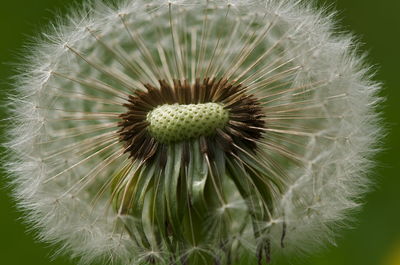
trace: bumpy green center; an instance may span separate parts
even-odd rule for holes
[[[208,136],[213,134],[217,128],[223,128],[229,120],[229,112],[221,105],[217,103],[204,103],[200,104],[193,104],[183,105],[175,104],[171,105],[167,104],[159,106],[147,114],[147,120],[150,124],[148,128],[151,135],[159,141],[164,143],[180,141],[201,136]]]

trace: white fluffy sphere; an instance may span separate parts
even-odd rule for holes
[[[367,177],[381,132],[376,107],[380,85],[371,80],[370,70],[356,50],[352,36],[335,33],[331,13],[317,10],[304,1],[284,0],[191,0],[131,0],[108,6],[99,1],[92,1],[52,26],[29,52],[17,78],[12,104],[13,123],[9,131],[8,147],[12,150],[8,167],[19,205],[43,241],[61,245],[60,250],[87,263],[97,260],[118,264],[237,264],[241,258],[268,262],[279,254],[310,251],[320,244],[334,239],[336,226],[344,223],[351,210],[357,207],[368,183]]]

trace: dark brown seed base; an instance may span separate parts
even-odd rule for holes
[[[123,105],[129,110],[119,117],[123,120],[118,124],[121,128],[118,132],[120,136],[120,141],[124,143],[126,150],[134,160],[150,161],[156,154],[160,154],[160,164],[164,164],[166,160],[165,155],[165,149],[169,145],[158,141],[149,133],[148,129],[149,123],[146,119],[148,113],[158,106],[166,104],[196,104],[212,102],[222,104],[225,109],[229,111],[229,120],[227,124],[224,128],[216,130],[215,134],[206,137],[201,135],[200,140],[201,151],[211,157],[213,156],[212,151],[215,146],[223,149],[227,154],[235,152],[235,146],[239,146],[248,150],[254,150],[256,147],[255,141],[262,137],[264,125],[262,109],[256,97],[255,96],[246,94],[246,89],[240,84],[236,84],[224,79],[219,80],[207,78],[201,81],[197,80],[193,85],[186,81],[182,82],[178,80],[174,80],[174,85],[172,86],[164,80],[159,80],[159,87],[155,87],[149,84],[145,84],[147,91],[138,91],[129,97],[129,103]]]

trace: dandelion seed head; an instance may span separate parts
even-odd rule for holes
[[[309,252],[325,242],[334,242],[336,228],[345,223],[351,210],[358,207],[369,182],[367,176],[382,133],[376,108],[381,100],[377,95],[381,85],[372,81],[370,68],[356,49],[353,36],[335,33],[331,14],[314,8],[303,1],[286,0],[250,1],[229,0],[191,1],[189,0],[120,1],[112,7],[98,1],[90,1],[51,26],[30,49],[15,81],[16,96],[11,96],[9,139],[7,146],[11,152],[8,167],[18,202],[32,228],[42,241],[60,245],[59,253],[67,253],[85,263],[97,261],[113,264],[237,264],[241,257],[257,262],[296,252]]]

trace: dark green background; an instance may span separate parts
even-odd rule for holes
[[[353,229],[347,229],[341,233],[340,237],[337,241],[337,247],[329,247],[320,251],[311,257],[296,258],[290,263],[294,265],[400,265],[400,259],[396,262],[389,258],[395,254],[400,255],[400,139],[399,135],[400,107],[400,0],[327,0],[318,2],[330,5],[339,11],[342,29],[350,30],[358,35],[363,44],[363,50],[369,52],[369,62],[377,66],[378,73],[376,79],[384,82],[384,89],[381,94],[387,99],[382,109],[384,113],[385,123],[389,133],[383,146],[385,151],[378,155],[378,166],[373,175],[376,184],[366,198],[366,203],[361,212],[356,215],[357,219]],[[0,95],[4,98],[4,92],[9,89],[9,78],[13,71],[10,63],[18,61],[18,54],[23,44],[27,42],[28,36],[34,36],[45,25],[55,17],[54,10],[65,11],[72,1],[65,0],[19,0],[9,1],[1,0],[0,11]],[[15,210],[2,174],[0,182],[0,263],[6,265],[44,265],[48,264],[59,265],[75,264],[64,257],[59,257],[51,261],[52,248],[37,242],[32,234],[26,231],[27,227],[18,220],[20,214]],[[5,118],[5,114],[0,112],[1,118]]]

